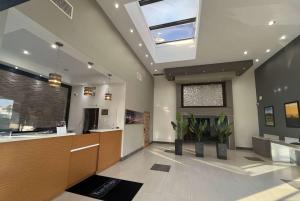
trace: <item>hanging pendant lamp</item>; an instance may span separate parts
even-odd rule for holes
[[[55,87],[57,88],[61,86],[62,80],[62,76],[60,74],[56,73],[50,73],[49,76],[48,82],[51,87]],[[59,51],[62,46],[63,48],[63,44],[59,42],[56,42],[55,44],[57,47],[57,63],[56,70],[57,70],[59,66],[58,67],[59,59]]]
[[[112,99],[112,95],[109,90],[110,86],[108,86],[107,94],[106,92],[105,94],[105,100],[111,101]],[[110,74],[108,74],[109,83],[110,85],[110,80],[112,75]]]

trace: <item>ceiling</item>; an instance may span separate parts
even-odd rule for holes
[[[100,71],[96,70],[95,65],[90,69],[88,67],[88,61],[92,61],[86,56],[71,47],[63,41],[57,38],[46,37],[46,35],[52,35],[37,24],[33,22],[23,21],[26,17],[18,11],[14,9],[10,9],[6,24],[4,35],[1,42],[0,53],[0,61],[9,65],[16,66],[20,69],[31,72],[44,77],[48,77],[48,74],[55,72],[62,74],[64,83],[75,85],[97,85],[104,84],[109,82],[114,83],[122,83],[122,80],[114,76],[110,82],[107,75],[110,72]],[[64,43],[64,46],[59,50],[52,48],[51,45],[57,41]],[[24,50],[28,51],[29,55],[24,54]]]
[[[125,7],[126,4],[134,2],[134,0],[121,0],[117,1],[103,0],[96,0],[99,4],[141,61],[151,73],[163,73],[166,68],[195,66],[219,63],[250,60],[254,61],[253,67],[257,67],[277,52],[300,34],[300,0],[253,0],[249,1],[233,0],[200,0],[199,9],[201,9],[199,20],[197,20],[199,30],[198,33],[196,47],[196,54],[194,59],[183,59],[179,61],[171,62],[155,62],[155,58],[150,54],[151,50],[145,44],[144,37],[136,29],[135,23],[129,15]],[[275,24],[269,27],[268,22],[274,20]],[[287,37],[283,40],[279,40],[283,35]],[[265,51],[270,48],[270,53]],[[140,42],[143,46],[138,46]],[[151,56],[146,58],[146,54]]]

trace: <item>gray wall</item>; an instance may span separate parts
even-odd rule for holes
[[[298,37],[287,46],[280,51],[271,58],[261,66],[255,70],[256,87],[257,95],[257,100],[260,95],[263,99],[259,102],[258,111],[260,135],[267,134],[277,135],[283,138],[284,136],[291,137],[300,137],[300,128],[287,128],[285,120],[284,103],[297,100],[300,101],[300,37]],[[274,106],[275,120],[275,127],[266,127],[264,117],[264,106]],[[279,92],[274,92],[274,90],[278,90],[279,87],[282,90]]]

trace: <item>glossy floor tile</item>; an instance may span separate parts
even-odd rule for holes
[[[184,145],[183,156],[177,156],[164,150],[174,150],[173,145],[153,144],[152,145],[127,159],[102,172],[101,175],[144,183],[143,186],[134,198],[135,201],[221,201],[232,201],[237,200],[246,201],[250,200],[263,201],[272,201],[279,200],[300,201],[300,191],[288,183],[281,180],[288,180],[295,183],[300,182],[300,168],[292,165],[281,163],[273,163],[269,159],[258,156],[251,151],[239,150],[230,150],[228,153],[228,160],[222,160],[216,159],[216,153],[215,146],[211,145],[205,145],[205,158],[196,158],[194,155],[194,146],[191,144]],[[87,198],[69,193],[64,193],[55,199],[55,201],[89,201],[94,199]],[[152,164],[162,164],[171,166],[170,172],[153,171],[149,169],[154,165]],[[264,161],[254,161],[248,160],[244,157],[259,157]]]

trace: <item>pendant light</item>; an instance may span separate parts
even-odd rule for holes
[[[107,100],[111,101],[112,99],[112,95],[109,90],[110,86],[108,86],[107,93],[105,93],[105,100]],[[107,84],[110,84],[110,80],[112,75],[110,74],[108,74],[109,83]]]
[[[93,96],[93,88],[91,87],[84,87],[84,95],[87,96]]]
[[[61,86],[62,78],[62,76],[60,74],[56,73],[50,73],[49,76],[48,82],[50,86],[55,87],[57,88]],[[57,63],[56,70],[58,69],[59,65],[59,51],[62,46],[63,48],[63,44],[59,42],[56,42],[55,44],[57,47]]]

